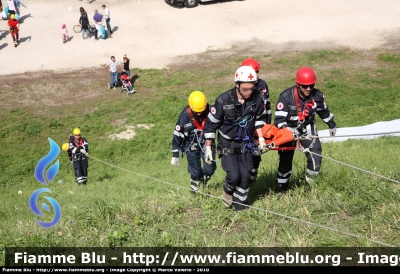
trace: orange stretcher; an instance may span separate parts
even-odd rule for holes
[[[284,146],[286,147],[278,147],[281,145],[286,143],[291,142],[296,140],[294,136],[293,132],[288,129],[284,128],[283,129],[279,129],[273,124],[266,124],[262,127],[261,131],[266,143],[269,147],[269,150],[295,150],[299,147],[295,146],[291,147]],[[300,147],[300,139],[297,139],[298,144]]]

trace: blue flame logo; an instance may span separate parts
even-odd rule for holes
[[[52,139],[48,138],[50,145],[50,149],[49,153],[38,162],[35,169],[34,175],[37,181],[41,183],[46,185],[52,181],[58,173],[59,167],[59,160],[54,164],[47,169],[46,175],[47,181],[44,176],[45,174],[45,168],[53,161],[57,158],[60,152],[60,148]],[[57,224],[61,217],[61,210],[59,205],[57,201],[50,197],[44,196],[50,203],[54,209],[54,219],[50,222],[44,222],[37,220],[36,221],[39,225],[45,228],[50,228]],[[40,194],[44,192],[52,192],[47,188],[42,188],[35,191],[34,192],[29,199],[29,205],[32,212],[38,216],[45,216],[40,210],[37,204],[38,200]],[[50,212],[50,208],[46,203],[42,203],[42,207],[45,211]]]
[[[52,221],[47,223],[45,222],[40,221],[36,219],[36,222],[41,226],[45,228],[50,228],[57,224],[59,221],[61,217],[61,210],[59,205],[57,201],[50,197],[44,196],[51,204],[54,209],[54,218]],[[38,216],[44,216],[44,215],[40,210],[37,204],[38,198],[41,193],[46,192],[52,192],[48,189],[46,188],[43,188],[36,190],[31,196],[29,200],[29,205],[33,213],[37,215]],[[42,208],[48,212],[50,212],[50,208],[49,207],[46,203],[42,203]]]
[[[46,185],[47,183],[44,177],[44,175],[45,167],[50,164],[53,160],[55,160],[60,152],[60,148],[59,147],[52,139],[48,138],[50,145],[50,149],[49,153],[38,162],[36,166],[34,174],[37,181],[41,183]],[[59,168],[59,160],[57,160],[57,162],[53,165],[49,167],[46,176],[48,180],[48,182],[51,182],[54,178],[58,172]]]

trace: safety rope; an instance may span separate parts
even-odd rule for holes
[[[318,154],[319,153],[312,152],[307,149],[302,148],[298,150],[300,150],[304,152],[304,153],[308,152],[309,153],[314,154],[323,158],[325,158],[334,162],[350,167],[360,171],[362,171],[368,174],[373,175],[377,177],[379,177],[395,183],[399,183],[400,185],[400,181],[397,181],[393,179],[386,177],[382,175],[371,172],[360,168],[355,166],[350,165],[340,161],[333,159],[329,157]]]
[[[319,136],[313,135],[305,137],[301,137],[301,139],[314,138],[320,138],[318,139],[325,138],[333,138],[348,137],[365,136],[382,135],[387,135],[400,133],[400,131],[393,131],[395,132],[391,132],[373,133],[362,134],[350,135],[345,135],[327,136]]]
[[[352,237],[361,239],[366,240],[370,242],[384,246],[391,247],[397,247],[380,241],[374,240],[348,232],[340,230],[308,221],[275,212],[256,207],[249,205],[244,204],[234,201],[231,202],[233,203],[257,210],[262,211],[297,222],[309,225],[318,227],[341,234]],[[142,174],[126,169],[104,161],[97,158],[91,155],[87,156],[97,161],[115,168],[134,174],[150,179],[167,184],[173,186],[191,191],[193,189],[179,185],[155,178]],[[220,197],[210,194],[198,191],[196,193],[213,198],[218,199],[222,201],[222,197]]]
[[[374,173],[346,163],[336,160],[326,156],[321,155],[317,153],[313,152],[310,151],[309,148],[300,147],[296,147],[295,151],[296,150],[302,151],[304,153],[309,153],[314,154],[323,158],[325,158],[334,162],[347,166],[366,173],[395,183],[399,183],[400,185],[400,181],[395,180],[384,176],[379,174]],[[361,136],[380,135],[384,135],[400,133],[400,131],[394,132],[370,133],[368,134],[348,135],[344,135],[338,136],[339,135],[333,136],[324,136],[322,137],[313,135],[309,136],[303,136],[299,138],[302,139],[307,139],[328,138],[333,138],[348,137]]]

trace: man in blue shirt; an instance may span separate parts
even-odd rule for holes
[[[93,20],[95,21],[96,30],[98,30],[95,33],[95,39],[97,40],[98,38],[100,25],[102,24],[103,16],[100,14],[99,14],[97,9],[95,9],[94,12]]]
[[[96,24],[101,24],[102,22],[103,16],[100,14],[99,14],[97,9],[95,9],[94,12],[93,20],[94,20]]]

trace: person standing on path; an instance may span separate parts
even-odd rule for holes
[[[105,6],[107,5],[102,5],[103,10],[104,12],[104,16],[108,31],[109,31],[111,35],[112,34],[112,30],[110,24],[110,10]]]
[[[26,7],[24,8],[28,8],[21,2],[19,1],[21,0],[14,0],[16,14],[17,13],[21,19],[20,6]]]
[[[111,83],[108,84],[109,89],[116,89],[115,84],[117,81],[118,67],[120,66],[120,62],[116,60],[114,56],[111,56],[111,61],[108,62],[105,67],[107,68],[110,73]]]
[[[103,16],[100,14],[99,14],[97,9],[95,9],[94,12],[93,21],[94,19],[96,30],[95,35],[95,39],[98,40],[99,38],[100,35],[101,37],[100,30],[100,25],[101,25],[103,20]]]
[[[11,16],[11,14],[15,14],[16,12],[15,2],[12,0],[7,0],[8,12]]]
[[[86,12],[84,11],[82,11],[81,14],[81,16],[79,20],[79,24],[81,25],[82,31],[82,37],[83,39],[87,39],[89,38],[89,20]],[[85,34],[86,34],[86,38],[85,38]]]
[[[125,54],[124,53],[123,60],[123,70],[128,76],[129,77],[130,77],[130,73],[129,64],[130,58]]]

